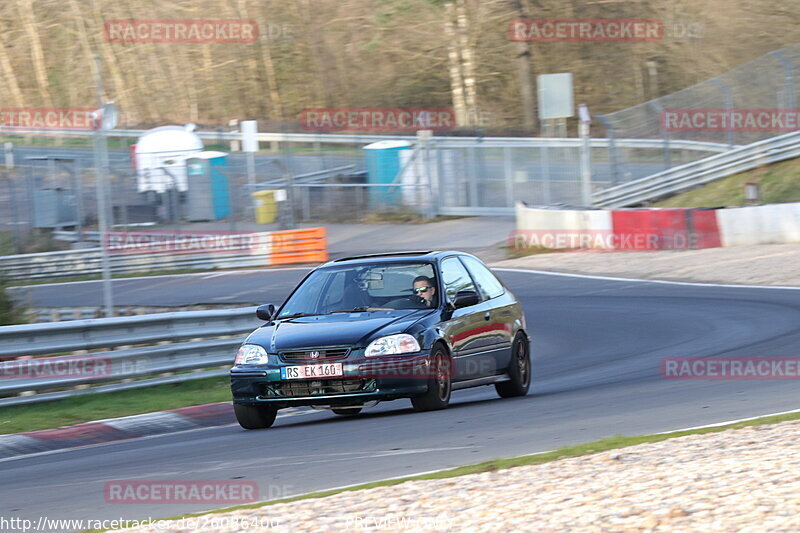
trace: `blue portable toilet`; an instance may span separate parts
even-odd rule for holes
[[[213,151],[203,151],[186,160],[186,166],[188,187],[187,202],[187,219],[191,221],[217,220],[230,216],[231,208],[228,179],[226,171],[228,153]]]
[[[368,184],[388,184],[394,182],[402,167],[401,156],[401,151],[411,149],[412,143],[405,141],[394,141],[388,140],[373,143],[364,147],[368,180]],[[370,187],[369,197],[370,203],[386,205],[397,205],[400,201],[402,194],[401,188],[379,187]]]

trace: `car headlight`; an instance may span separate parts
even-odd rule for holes
[[[368,357],[375,356],[389,355],[418,352],[421,349],[418,342],[412,335],[406,334],[397,334],[379,338],[371,342],[367,347],[364,355]]]
[[[269,361],[268,355],[266,351],[262,346],[251,344],[243,344],[238,351],[235,360],[235,365],[246,364],[267,364]]]

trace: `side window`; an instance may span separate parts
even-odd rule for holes
[[[479,261],[469,256],[461,256],[461,259],[467,267],[478,286],[479,291],[484,300],[494,298],[503,294],[505,290],[502,284],[488,268]]]
[[[441,264],[442,278],[446,293],[450,301],[454,299],[457,292],[464,290],[476,290],[473,282],[463,264],[457,258],[454,257],[445,259]]]

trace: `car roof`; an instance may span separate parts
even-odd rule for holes
[[[400,252],[391,252],[367,254],[343,257],[328,262],[319,267],[322,268],[335,265],[350,264],[363,264],[393,262],[406,262],[416,260],[430,262],[453,254],[464,255],[468,255],[463,252],[453,251],[402,251]]]

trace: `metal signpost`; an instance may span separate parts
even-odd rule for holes
[[[257,121],[253,120],[241,121],[242,149],[246,154],[248,189],[251,193],[255,191],[255,185],[256,181],[255,174],[255,154],[258,150],[257,127]],[[252,208],[254,212],[258,204],[256,200],[252,199]]]
[[[114,316],[113,297],[111,279],[110,259],[106,245],[106,237],[109,227],[107,201],[108,148],[107,144],[106,131],[115,127],[117,122],[118,114],[116,106],[113,102],[104,104],[104,91],[100,58],[97,54],[95,58],[97,65],[97,99],[99,108],[94,113],[94,125],[93,142],[96,173],[96,184],[98,208],[98,226],[101,248],[102,277],[103,281],[103,297],[106,318]]]
[[[583,205],[589,207],[592,205],[591,147],[590,140],[590,130],[591,116],[585,104],[579,104],[579,135],[581,139],[580,168],[581,168],[581,194]]]

